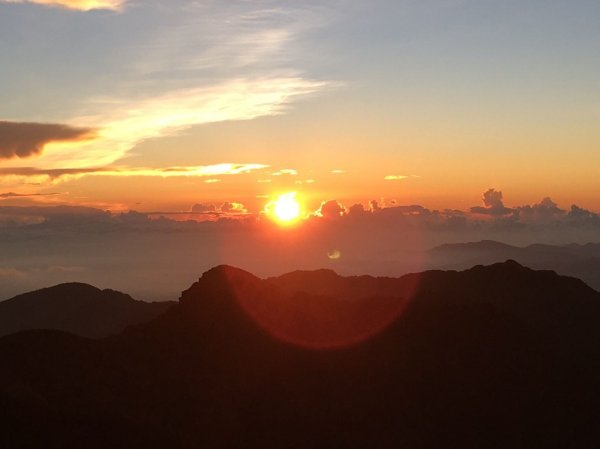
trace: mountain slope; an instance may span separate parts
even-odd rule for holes
[[[598,447],[600,436],[596,424],[600,373],[597,323],[600,318],[600,295],[576,279],[530,270],[512,261],[458,272],[435,271],[398,278],[343,278],[331,273],[297,272],[292,276],[263,280],[239,269],[223,266],[212,269],[181,295],[180,303],[150,322],[129,328],[121,335],[94,341],[54,332],[27,332],[0,338],[0,422],[8,432],[0,432],[0,446],[5,447],[241,448],[535,448]],[[318,313],[334,310],[340,321],[358,322],[370,301],[380,301],[385,312],[388,304],[400,304],[393,319],[366,339],[324,350],[280,340],[271,326],[281,320],[284,331],[300,331],[289,322],[318,319]],[[347,298],[334,293],[358,290],[363,293]],[[321,328],[317,325],[300,329],[314,336]],[[256,322],[266,305],[270,320]]]
[[[464,269],[479,264],[491,264],[503,260],[512,259],[531,268],[542,270],[553,270],[565,275],[580,278],[593,288],[600,291],[600,244],[589,243],[585,245],[572,244],[563,246],[535,244],[524,247],[517,247],[494,241],[485,240],[478,242],[462,243],[441,245],[429,251],[427,257],[427,266],[438,269]]]
[[[148,303],[135,300],[128,295],[112,290],[101,290],[88,284],[76,283],[67,283],[19,295],[8,300],[0,302],[0,336],[28,329],[50,329],[66,331],[85,337],[96,338],[104,337],[121,332],[128,326],[148,321],[164,312],[173,303]]]

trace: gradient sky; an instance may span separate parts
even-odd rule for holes
[[[376,0],[368,1],[170,0],[0,0],[0,190],[28,196],[4,195],[0,203],[13,205],[48,204],[81,204],[113,210],[186,211],[195,203],[238,202],[257,212],[272,194],[293,189],[301,193],[312,208],[331,198],[349,204],[373,199],[438,208],[467,209],[481,202],[481,193],[491,187],[504,191],[510,206],[534,202],[549,196],[563,208],[573,203],[592,210],[600,210],[600,8],[598,0]]]

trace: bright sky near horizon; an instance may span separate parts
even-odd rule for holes
[[[512,205],[530,203],[548,196],[565,208],[572,203],[600,211],[600,3],[596,0],[336,0],[325,1],[219,0],[0,0],[0,194],[0,205],[61,204],[88,205],[112,210],[187,211],[194,203],[243,204],[251,211],[259,211],[273,194],[298,190],[311,205],[334,199],[349,204],[375,199],[438,208],[466,209],[480,203],[481,193],[492,187],[503,191]]]

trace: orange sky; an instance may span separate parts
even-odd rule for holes
[[[273,9],[266,0],[201,6],[182,1],[136,5],[127,1],[39,1],[32,3],[0,1],[0,26],[7,38],[1,54],[5,98],[0,106],[0,192],[22,195],[52,192],[53,196],[0,196],[0,205],[57,204],[91,205],[110,210],[187,211],[196,203],[240,202],[252,212],[259,212],[271,196],[284,191],[301,191],[309,208],[316,210],[323,201],[335,199],[347,206],[376,199],[382,204],[421,204],[432,209],[463,209],[481,205],[481,194],[491,187],[503,192],[507,206],[531,204],[549,196],[565,209],[574,204],[600,212],[600,143],[597,44],[600,34],[596,21],[600,7],[589,3],[577,8],[562,0],[550,8],[540,0],[517,7],[498,1],[481,4],[435,0],[417,3],[380,0],[370,3],[348,1],[343,11],[319,2],[287,3]],[[41,51],[38,42],[48,42],[46,51]],[[23,22],[31,32],[22,33]]]

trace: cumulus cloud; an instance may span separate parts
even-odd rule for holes
[[[248,212],[248,211],[244,205],[240,203],[234,202],[226,202],[221,205],[220,210],[222,212],[226,214],[244,214]]]
[[[381,210],[381,206],[380,206],[378,201],[376,200],[372,200],[369,202],[370,210],[376,212],[377,211]]]
[[[218,210],[214,204],[208,204],[196,203],[198,204],[194,204],[191,208],[191,212],[194,213],[214,213]]]
[[[596,225],[600,224],[600,215],[580,207],[576,205],[572,205],[570,211],[568,212],[567,217],[570,221],[580,224],[589,224]]]
[[[74,127],[62,124],[51,124],[19,122],[0,121],[0,159],[25,158],[40,154],[48,143],[55,142],[68,142],[88,140],[95,136],[95,129],[84,127]]]
[[[49,6],[61,7],[78,10],[86,11],[98,9],[119,10],[125,2],[124,0],[0,0],[0,2],[9,3],[30,3]]]
[[[335,200],[330,200],[322,203],[318,211],[317,210],[317,215],[322,217],[325,219],[337,219],[345,215],[346,210],[342,204]]]
[[[559,208],[557,204],[550,198],[546,197],[536,204],[517,207],[514,211],[514,218],[520,222],[542,224],[548,224],[559,220],[566,216],[566,211]]]
[[[510,214],[513,210],[505,206],[503,200],[503,193],[492,188],[483,193],[483,199],[484,207],[477,206],[470,209],[472,213],[489,215],[492,216],[502,216]]]
[[[352,217],[355,217],[364,216],[367,212],[362,204],[358,203],[353,205],[348,209],[348,215]]]

